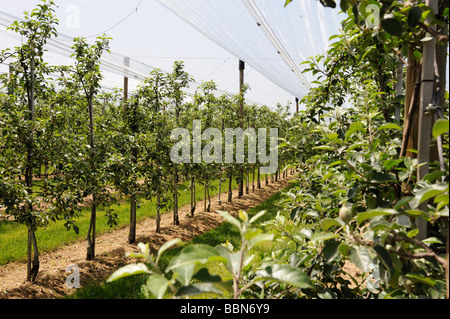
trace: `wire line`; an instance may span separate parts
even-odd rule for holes
[[[118,22],[108,29],[102,32],[98,33],[97,34],[86,37],[86,39],[99,36],[100,35],[104,34],[111,30],[122,23],[123,22],[130,17],[133,13],[137,12],[139,6],[143,0],[140,0],[139,2],[133,10],[124,18]]]

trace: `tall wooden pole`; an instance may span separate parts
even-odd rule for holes
[[[295,97],[296,109],[296,113],[300,112],[299,111],[299,101],[298,97]]]
[[[241,60],[239,60],[239,83],[240,81],[239,88],[239,97],[240,95],[239,109],[240,127],[243,128],[243,94],[244,76],[245,62]],[[239,175],[238,194],[238,198],[241,198],[243,195],[243,172],[242,167],[239,171]]]
[[[124,101],[127,101],[128,95],[128,77],[126,76],[124,76],[124,82],[123,87],[124,91],[124,95],[123,97]],[[124,65],[127,67],[129,67],[129,57],[124,57]],[[124,106],[125,108],[125,105]]]
[[[434,58],[436,42],[435,37],[430,36],[428,41],[424,42],[423,46],[422,65],[422,79],[420,92],[419,113],[419,125],[418,148],[418,160],[417,181],[421,181],[425,175],[429,172],[429,168],[428,164],[430,157],[430,147],[432,123],[433,114],[429,107],[433,97],[434,77]],[[417,239],[422,240],[427,237],[427,222],[420,218],[416,218],[416,224],[419,230],[417,237]],[[432,8],[433,12],[437,12],[438,4],[438,0],[426,0],[426,5]],[[427,210],[427,200],[418,207],[422,210]],[[431,26],[429,26],[434,29],[436,27]]]

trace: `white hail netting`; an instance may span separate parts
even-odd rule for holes
[[[305,67],[299,64],[315,55],[323,53],[327,50],[330,36],[339,33],[340,19],[338,15],[339,9],[324,8],[319,1],[305,0],[296,0],[284,7],[285,0],[230,0],[222,1],[200,0],[157,0],[220,46],[248,64],[277,85],[294,96],[300,98],[306,93],[311,86],[313,79],[309,73],[302,73]]]
[[[128,92],[133,92],[137,87],[153,70],[157,69],[157,67],[151,66],[139,61],[113,52],[109,53],[105,52],[102,56],[101,61],[101,69],[103,77],[101,84],[102,90],[107,91],[111,91],[117,88],[123,88],[124,77],[128,77]],[[49,39],[45,48],[47,51],[44,55],[45,60],[52,65],[74,65],[74,58],[69,57],[74,53],[71,47],[73,44],[73,38],[58,33],[58,38]],[[14,48],[21,45],[23,39],[19,34],[5,30],[11,25],[13,21],[21,19],[4,12],[0,11],[0,49],[4,49],[8,48],[13,52]],[[184,91],[190,96],[194,95],[201,83],[193,82]],[[9,59],[0,65],[0,72],[8,72]],[[216,90],[215,94],[219,96],[223,94],[232,94],[221,90]],[[161,70],[161,72],[169,72],[166,70]],[[251,100],[247,103],[253,103]]]
[[[329,37],[339,31],[338,9],[324,8],[319,1],[305,0],[296,0],[284,7],[285,0],[228,0],[224,1],[198,0],[157,0],[220,46],[255,69],[278,86],[299,99],[307,92],[313,79],[310,73],[301,74],[304,67],[300,63],[311,57],[326,51]],[[109,90],[118,87],[123,87],[123,76],[129,77],[129,92],[135,90],[139,83],[156,68],[133,59],[129,59],[129,66],[125,66],[125,56],[115,53],[102,55],[101,68],[103,74],[102,89]],[[59,34],[58,38],[48,41],[46,59],[51,64],[71,65],[74,61],[69,57],[73,53],[70,47],[73,43],[70,37]],[[21,43],[21,36],[5,29],[19,18],[0,11],[0,48],[13,48]],[[200,83],[194,82],[186,92],[192,96]],[[8,72],[7,61],[0,68],[0,72]],[[219,95],[227,92],[219,90],[215,93]]]

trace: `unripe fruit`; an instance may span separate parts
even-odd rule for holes
[[[342,221],[346,224],[348,224],[351,220],[353,216],[352,215],[351,208],[349,207],[344,203],[339,212],[339,216]]]

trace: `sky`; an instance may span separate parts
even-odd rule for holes
[[[131,0],[127,1],[113,0],[54,0],[58,7],[55,12],[59,20],[58,32],[73,37],[81,36],[93,41],[96,36],[106,32],[112,39],[110,46],[111,51],[134,59],[170,72],[175,59],[184,61],[186,71],[198,82],[214,80],[219,89],[233,93],[239,93],[239,81],[238,58],[234,56],[209,39],[156,0]],[[246,65],[244,80],[249,84],[250,90],[246,95],[247,100],[274,107],[278,103],[285,105],[288,101],[292,103],[291,110],[295,107],[295,97],[277,86],[250,66]],[[0,0],[0,11],[6,12],[17,17],[23,17],[23,12],[33,9],[41,1],[35,0]]]

